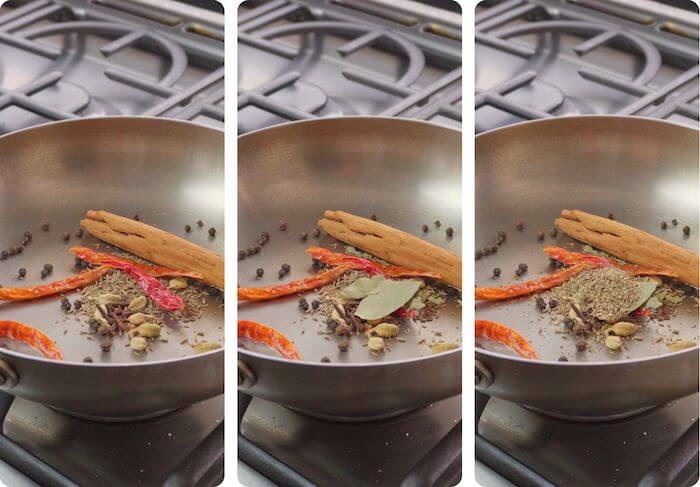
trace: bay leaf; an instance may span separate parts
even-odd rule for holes
[[[640,288],[640,292],[636,301],[628,308],[628,312],[631,312],[637,309],[645,303],[652,295],[656,289],[659,284],[658,280],[650,279],[641,279],[636,282]]]
[[[371,278],[363,277],[356,280],[351,284],[342,290],[339,294],[342,299],[361,299],[365,297],[373,291],[381,281],[385,280],[383,276],[379,275],[376,275]]]
[[[354,314],[359,317],[365,320],[371,320],[383,318],[391,314],[412,299],[421,286],[422,282],[417,280],[381,280],[368,296],[362,300]]]

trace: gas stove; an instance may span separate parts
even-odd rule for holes
[[[699,63],[697,6],[694,13],[651,1],[608,0],[508,0],[480,2],[475,15],[476,64],[475,123],[477,133],[527,120],[586,114],[632,115],[662,119],[698,128]],[[555,485],[618,485],[622,486],[693,485],[698,479],[698,394],[687,397],[620,421],[595,423],[576,423],[550,418],[511,403],[479,394],[477,398],[476,437],[477,479],[482,485],[550,486]]]
[[[461,16],[453,13],[406,0],[290,0],[248,1],[240,5],[238,20],[239,90],[238,94],[239,134],[290,121],[356,115],[408,117],[454,127],[461,127]],[[239,482],[251,487],[273,483],[286,486],[455,485],[461,474],[461,397],[457,396],[390,419],[365,423],[336,423],[312,418],[278,405],[239,393]]]
[[[224,115],[223,14],[174,2],[151,2],[144,0],[11,0],[0,6],[0,135],[54,120],[116,115],[138,115],[173,118],[223,128]],[[123,423],[97,423],[75,418],[35,403],[0,393],[0,417],[3,423],[0,438],[0,483],[14,486],[139,485],[209,486],[219,484],[223,476],[223,395],[153,419]]]

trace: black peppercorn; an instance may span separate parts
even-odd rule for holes
[[[264,270],[263,268],[260,268],[256,269],[256,277],[258,278],[262,278],[264,274]]]
[[[319,228],[315,228],[312,234],[314,238],[319,238],[321,233],[321,230]]]
[[[278,272],[279,278],[281,278],[285,276],[286,274],[286,272],[282,269],[281,268]]]
[[[289,272],[291,270],[291,266],[289,264],[285,263],[280,267],[286,272]]]
[[[210,237],[214,237],[216,234],[216,229],[214,227],[210,227],[208,231],[208,233]]]
[[[306,241],[308,238],[308,233],[306,232],[301,232],[299,235],[299,239],[302,241]]]
[[[264,230],[261,234],[261,236],[265,241],[269,241],[270,237],[270,236],[269,232],[265,231]]]
[[[439,228],[441,227],[441,223],[440,220],[436,220],[434,223],[435,227]]]
[[[54,269],[53,265],[49,263],[48,263],[43,266],[44,271],[45,269],[46,271],[46,272],[50,274]]]
[[[78,299],[76,299],[73,304],[73,305],[76,310],[80,310],[81,309],[83,304],[82,300]]]
[[[321,358],[321,362],[324,363],[329,363],[331,362],[330,358],[329,358],[325,356]]]
[[[539,295],[536,299],[536,306],[538,310],[542,311],[546,309],[546,303],[542,297],[540,296]]]
[[[677,219],[675,218],[674,217],[671,221],[672,225],[676,226],[678,223]]]
[[[285,231],[287,230],[288,226],[287,222],[285,220],[281,220],[279,224],[279,228],[280,230]]]
[[[500,247],[505,241],[505,239],[504,239],[499,236],[499,237],[496,238],[495,243],[496,245]]]
[[[558,305],[558,301],[555,299],[553,298],[549,300],[549,307],[552,308],[552,309],[557,307]]]
[[[661,221],[660,225],[661,229],[667,229],[668,225],[666,221]]]
[[[88,363],[92,363],[93,361],[94,360],[90,357],[88,356],[83,359],[83,362]]]
[[[524,229],[524,225],[525,225],[523,220],[517,220],[516,223],[515,228],[520,231],[521,231]]]
[[[496,278],[500,277],[501,273],[502,272],[500,268],[497,267],[493,269],[493,277]]]
[[[18,245],[16,247],[16,253],[18,254],[22,253],[24,248],[22,247],[24,246]]]
[[[187,223],[184,227],[184,229],[186,233],[190,233],[191,231],[191,226],[188,224]]]
[[[376,221],[377,221],[377,216],[376,214],[372,214],[371,216],[371,220]]]
[[[70,233],[68,232],[64,232],[62,237],[64,242],[68,242],[70,239]]]
[[[482,258],[484,254],[482,250],[481,249],[477,249],[475,252],[475,259],[478,260]]]
[[[47,221],[42,224],[41,229],[44,231],[48,231],[50,227],[50,223]]]
[[[516,269],[515,273],[517,277],[521,277],[524,273],[524,271],[519,268],[517,269]]]
[[[608,215],[608,219],[613,220],[614,220],[614,216],[613,213],[609,213]]]
[[[303,297],[300,297],[298,301],[300,308],[301,308],[305,311],[309,309],[309,304],[307,300]]]
[[[560,356],[558,360],[558,361],[563,362],[568,362],[568,358],[565,356]]]
[[[40,273],[41,277],[42,278],[46,278],[48,276],[48,272],[44,269],[42,269]]]
[[[112,344],[111,340],[105,340],[100,343],[100,347],[102,352],[106,353],[110,352]]]
[[[684,235],[688,236],[689,235],[691,230],[689,226],[687,225],[685,226],[684,226],[682,230],[683,230]]]
[[[198,227],[202,228],[204,224],[202,220],[198,220],[196,223]]]
[[[537,233],[537,240],[539,241],[543,241],[545,237],[545,233],[542,231]]]
[[[523,273],[527,272],[528,268],[527,264],[523,263],[521,263],[518,265],[518,269],[520,269]]]
[[[6,260],[9,256],[9,252],[6,250],[2,250],[0,253],[0,259],[2,260]]]
[[[64,310],[66,311],[70,311],[71,307],[71,304],[68,298],[63,298],[61,301],[61,305]]]
[[[254,255],[255,253],[254,247],[250,246],[248,248],[247,246],[246,252],[248,256]]]
[[[23,235],[27,240],[31,241],[32,237],[32,232],[28,230],[26,231],[25,231]]]
[[[87,263],[85,262],[80,258],[79,257],[75,257],[74,261],[76,266],[79,267],[87,267]]]
[[[498,233],[498,237],[504,240],[505,241],[507,237],[507,235],[505,231],[501,230]]]
[[[452,237],[454,233],[454,231],[452,227],[448,227],[446,230],[446,234],[448,237]]]
[[[428,225],[424,224],[423,223],[422,228],[423,233],[428,233],[429,229]]]
[[[247,255],[246,251],[244,250],[239,250],[238,253],[238,260],[244,260]]]
[[[575,324],[575,322],[573,319],[567,318],[564,322],[564,327],[568,330],[572,330]]]
[[[138,214],[134,214],[133,216],[133,220],[138,221],[140,221],[140,218]]]
[[[26,276],[27,272],[28,271],[24,268],[20,268],[18,272],[18,273],[19,278],[24,278]]]
[[[316,299],[314,299],[313,301],[312,299],[311,305],[313,310],[317,310],[318,309],[320,305],[320,301]]]
[[[84,230],[81,228],[80,228],[76,230],[75,234],[76,238],[82,238],[84,234]]]
[[[558,230],[557,228],[554,228],[550,229],[549,233],[551,237],[556,237],[558,234]]]

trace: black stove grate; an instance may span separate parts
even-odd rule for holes
[[[611,3],[588,0],[565,1],[561,0],[508,0],[501,2],[483,1],[475,18],[475,37],[477,44],[501,51],[530,62],[534,65],[543,64],[534,60],[557,54],[559,34],[569,34],[586,39],[573,47],[574,56],[567,57],[569,62],[578,62],[578,74],[582,79],[638,98],[606,114],[635,115],[666,119],[676,114],[688,119],[689,124],[697,125],[699,114],[697,102],[699,66],[697,36],[697,25],[692,26],[692,18],[687,26],[644,11],[620,7]],[[531,120],[569,114],[563,107],[566,97],[561,86],[549,90],[543,108],[506,95],[527,85],[539,82],[541,73],[537,70],[530,69],[492,88],[476,91],[476,109],[489,106],[525,120]],[[624,50],[642,61],[634,77],[626,78],[604,66],[592,64],[582,57],[604,46]],[[667,63],[683,71],[672,80],[659,83],[655,79],[661,67]],[[527,43],[519,39],[528,36],[536,38],[536,42]]]
[[[34,0],[28,3],[13,0],[3,6],[13,9],[0,15],[0,43],[58,62],[71,54],[69,50],[40,41],[44,38],[57,35],[88,34],[109,38],[110,42],[100,48],[100,63],[104,65],[101,75],[112,81],[157,97],[162,97],[162,101],[139,112],[119,113],[125,115],[161,116],[191,121],[200,115],[219,122],[224,120],[223,98],[224,62],[222,25],[205,25],[200,21],[150,8],[142,7],[119,0]],[[88,90],[83,90],[87,95],[66,108],[60,108],[48,101],[39,101],[30,96],[60,83],[77,83],[74,79],[69,80],[65,70],[55,70],[18,89],[0,92],[0,117],[3,109],[13,106],[51,120],[61,120],[90,115],[88,107],[92,100]],[[156,79],[146,78],[110,62],[110,58],[132,45],[158,54],[169,61],[168,69]],[[176,86],[191,63],[212,71],[208,75],[184,88]]]
[[[332,34],[347,38],[347,42],[335,49],[336,53],[345,58],[360,50],[372,47],[391,52],[405,60],[405,65],[398,79],[392,79],[363,68],[346,68],[341,71],[342,76],[350,81],[401,99],[393,105],[370,115],[400,116],[433,121],[439,115],[461,124],[461,37],[458,29],[394,11],[370,3],[344,0],[330,2],[277,0],[269,2],[245,2],[251,9],[240,14],[238,18],[238,39],[240,43],[292,61],[303,55],[303,50],[274,39],[292,35],[315,35]],[[252,106],[287,120],[317,119],[330,98],[323,88],[316,85],[322,92],[321,98],[304,110],[285,102],[274,100],[271,95],[304,79],[304,75],[296,70],[291,70],[251,90],[239,93],[238,110]],[[423,87],[414,87],[427,62],[446,67],[448,71],[443,77]],[[445,37],[439,42],[430,42],[434,31]]]

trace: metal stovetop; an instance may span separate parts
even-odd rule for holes
[[[363,0],[272,0],[263,2],[250,0],[240,5],[238,21],[239,86],[238,90],[239,134],[289,121],[333,116],[364,115],[398,116],[426,120],[453,127],[461,127],[461,19],[459,15],[405,0],[385,0],[370,2]],[[389,420],[366,423],[333,423],[312,418],[275,404],[239,394],[240,414],[239,458],[277,485],[294,486],[327,485],[347,486],[382,485],[455,485],[461,469],[461,397],[457,396]],[[250,486],[269,485],[263,478],[250,479]]]
[[[583,114],[623,114],[665,119],[698,128],[698,14],[649,1],[613,0],[507,0],[481,2],[476,11],[476,131],[480,132],[526,120]],[[656,485],[692,485],[698,479],[698,399],[696,394],[624,420],[602,423],[573,423],[549,418],[502,400],[477,397],[477,460],[494,470],[478,475],[479,482],[492,487],[506,484],[504,478],[518,486],[589,485],[651,486]],[[488,474],[494,471],[501,475],[491,482]]]
[[[183,119],[222,129],[224,120],[223,15],[166,0],[45,0],[23,1],[11,0],[0,6],[0,135],[53,120],[110,115],[144,115]],[[69,486],[82,485],[164,485],[216,485],[223,476],[223,395],[151,420],[134,423],[101,424],[76,419],[31,402],[0,393],[0,420],[3,426],[0,438],[0,459],[41,485]],[[12,479],[12,485],[32,485],[6,469],[0,467],[0,480]]]

